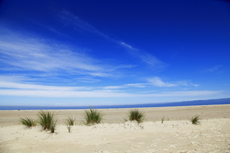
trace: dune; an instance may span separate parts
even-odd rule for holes
[[[30,117],[36,119],[38,111],[36,110],[24,111],[0,111],[0,153],[27,153],[31,152],[36,153],[67,153],[114,153],[118,152],[123,153],[142,153],[165,152],[191,153],[216,152],[221,153],[226,152],[230,152],[230,105],[210,105],[208,106],[197,106],[175,107],[143,108],[138,109],[145,113],[145,122],[138,124],[135,122],[124,122],[124,118],[130,109],[107,109],[99,110],[104,114],[104,119],[101,124],[96,124],[91,126],[87,126],[82,123],[83,119],[84,110],[55,110],[49,111],[56,114],[57,124],[57,128],[54,134],[43,130],[38,126],[29,129],[20,124],[19,121],[20,117]],[[72,116],[76,117],[76,124],[71,129],[71,133],[69,133],[64,121],[68,116]],[[201,117],[200,124],[196,125],[192,124],[189,119],[197,114]],[[163,117],[165,118],[163,123],[160,122]]]

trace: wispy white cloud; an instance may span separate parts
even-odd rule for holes
[[[66,25],[70,26],[74,25],[75,28],[80,28],[80,29],[88,32],[93,33],[99,36],[103,37],[108,40],[117,44],[125,48],[129,54],[130,54],[135,57],[140,59],[145,63],[153,67],[156,67],[161,68],[166,66],[166,64],[165,64],[154,56],[147,52],[139,49],[135,48],[128,44],[123,41],[117,40],[107,35],[96,28],[88,23],[82,20],[77,16],[67,11],[63,11],[60,13],[60,17],[62,21]]]
[[[157,97],[165,97],[163,96],[173,97],[182,96],[180,97],[187,96],[203,96],[214,95],[222,93],[222,91],[214,91],[202,90],[200,91],[180,91],[168,92],[164,92],[157,94],[149,94],[149,95]]]
[[[56,44],[56,46],[48,45],[48,42],[44,43],[32,38],[23,38],[18,36],[13,38],[3,39],[1,36],[0,45],[0,52],[1,56],[0,61],[7,64],[15,67],[15,68],[27,70],[48,71],[55,70],[59,69],[67,71],[71,69],[79,69],[89,71],[97,71],[103,69],[99,66],[96,66],[94,59],[93,59],[88,56],[81,53],[75,52],[70,51],[69,48],[64,47]]]
[[[148,64],[153,67],[162,68],[166,66],[166,64],[159,60],[154,56],[146,52],[138,51],[138,55],[136,56],[139,56],[143,62],[147,63]]]
[[[124,42],[120,42],[121,45],[129,48],[130,49],[135,49],[133,47],[129,45]]]
[[[73,79],[76,80],[80,82],[89,83],[93,83],[98,82],[101,80],[90,77],[81,77]]]
[[[19,34],[14,34],[10,33],[4,34],[1,33],[0,38],[0,62],[6,66],[0,68],[2,70],[14,70],[33,71],[37,71],[51,73],[64,73],[73,74],[88,75],[100,77],[109,77],[115,74],[111,72],[123,68],[132,68],[131,65],[113,65],[106,63],[100,61],[91,57],[83,51],[75,46],[69,46],[65,44],[57,43],[42,39],[42,40],[33,36],[28,36],[26,37]]]
[[[96,76],[103,77],[108,77],[112,75],[108,73],[98,72],[91,72],[93,73],[88,73],[92,76]]]
[[[80,87],[62,86],[54,86],[40,85],[32,83],[26,83],[25,79],[26,80],[28,80],[28,79],[24,77],[6,76],[0,76],[0,88],[7,89],[12,89],[23,90],[21,89],[36,90],[53,91],[66,91],[83,90],[90,90],[93,88],[89,87]]]
[[[178,96],[196,96],[211,95],[221,93],[221,91],[184,91],[164,92],[156,93],[156,91],[152,92],[134,92],[130,93],[125,90],[117,90],[115,89],[134,88],[143,88],[149,85],[148,83],[141,83],[127,84],[119,86],[90,87],[82,86],[56,86],[42,85],[30,82],[26,82],[26,77],[2,76],[0,76],[0,95],[21,96],[44,97],[100,97],[104,98],[109,97],[162,97],[167,96],[171,97]],[[171,85],[172,84],[167,84],[167,86]],[[164,83],[163,83],[164,86],[166,84]],[[161,81],[160,85],[162,85]]]
[[[82,20],[77,16],[68,11],[64,10],[60,12],[60,18],[61,18],[65,25],[70,26],[74,25],[76,29],[77,27],[85,31],[89,32],[94,33],[101,36],[106,38],[109,39],[114,40],[112,39],[108,36],[94,27],[88,23]]]
[[[52,86],[40,85],[30,84],[20,83],[4,82],[0,81],[0,87],[3,88],[7,88],[20,89],[24,89],[39,90],[57,91],[67,91],[78,90],[82,90],[91,89],[88,87],[89,88],[85,87],[74,87]]]
[[[222,65],[218,65],[216,66],[215,66],[206,70],[208,72],[213,72],[218,70]]]
[[[128,84],[117,86],[106,86],[102,88],[105,89],[111,89],[109,90],[114,89],[119,89],[133,87],[138,88],[142,88],[146,87],[147,83],[135,83],[133,84]]]
[[[153,67],[162,68],[166,66],[166,64],[159,60],[154,56],[145,51],[135,48],[130,45],[129,45],[124,42],[120,42],[119,44],[126,48],[126,49],[130,55],[131,55],[137,58],[141,59],[141,61],[142,61]]]
[[[132,95],[133,94],[115,92],[113,90],[112,92],[108,90],[104,90],[88,91],[75,91],[57,90],[26,90],[4,89],[0,89],[0,95],[23,96],[43,97],[69,97],[67,98],[74,97],[105,97],[103,98],[110,97],[131,97]]]
[[[147,80],[151,85],[159,87],[168,87],[183,86],[199,86],[198,84],[194,84],[190,81],[181,81],[167,82],[161,81],[163,80],[159,77],[155,77],[151,78],[148,78]]]
[[[130,93],[107,90],[96,90],[86,91],[82,91],[76,90],[78,91],[72,90],[29,90],[5,89],[0,89],[0,95],[15,96],[24,96],[43,97],[100,97],[104,98],[109,97],[163,97],[167,96],[168,97],[175,97],[182,96],[180,97],[189,96],[203,96],[216,95],[222,93],[221,91],[183,91],[169,92],[165,92],[153,94],[144,94]]]
[[[106,86],[102,88],[105,89],[111,89],[109,90],[115,89],[119,89],[132,87],[137,88],[142,88],[155,86],[156,87],[168,87],[185,86],[192,86],[196,87],[200,85],[196,84],[195,84],[190,81],[191,80],[185,81],[179,81],[167,82],[161,81],[163,80],[159,77],[151,77],[153,78],[149,78],[148,77],[147,82],[143,83],[139,83],[127,84],[116,86]]]
[[[177,86],[177,84],[165,82],[162,81],[161,78],[157,77],[154,77],[147,80],[154,86],[161,87],[168,87]]]

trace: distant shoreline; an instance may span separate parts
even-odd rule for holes
[[[188,101],[178,102],[158,103],[139,104],[121,105],[102,105],[92,106],[94,105],[86,106],[0,106],[0,111],[5,110],[38,110],[42,109],[49,110],[66,110],[83,109],[87,109],[91,108],[98,109],[113,109],[132,108],[138,108],[165,107],[170,107],[189,106],[193,106],[212,105],[219,105],[230,104],[230,98],[222,98],[224,99],[219,99],[201,100]]]

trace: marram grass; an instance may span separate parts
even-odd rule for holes
[[[143,122],[144,118],[144,113],[140,111],[137,109],[133,110],[130,110],[128,116],[128,120],[131,121],[137,121],[139,123]]]
[[[161,120],[162,125],[165,119],[165,117],[162,117]]]
[[[71,131],[71,126],[69,125],[67,125],[68,132],[71,133],[72,129]]]
[[[200,124],[200,117],[201,116],[197,115],[193,117],[189,120],[193,123],[191,124],[195,124],[194,125]]]
[[[83,122],[87,125],[98,124],[102,121],[102,115],[98,110],[94,109],[88,109],[90,110],[86,110],[85,113],[85,122]]]
[[[54,117],[55,117],[54,114],[47,111],[47,112],[41,110],[38,115],[38,122],[42,128],[44,130],[48,130],[52,132],[50,133],[54,133],[56,126],[56,121]]]
[[[69,133],[71,133],[72,129],[71,131],[71,125],[72,127],[75,123],[75,118],[71,117],[68,117],[66,120],[66,125]]]
[[[22,124],[28,128],[30,128],[34,126],[36,126],[36,121],[30,118],[21,118],[20,120],[21,124]]]
[[[71,117],[68,117],[66,120],[66,125],[69,126],[73,126],[75,123],[75,118]]]

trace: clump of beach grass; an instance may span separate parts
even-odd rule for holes
[[[162,125],[165,119],[165,117],[162,117],[161,120]]]
[[[69,125],[67,125],[68,132],[71,133],[72,129],[71,131],[71,126]]]
[[[144,118],[144,113],[140,111],[137,109],[133,110],[130,110],[128,116],[128,120],[131,121],[137,121],[138,124],[142,122],[143,122]],[[127,122],[127,119],[126,120]]]
[[[54,133],[54,132],[56,128],[56,122],[57,122],[54,117],[55,117],[54,114],[47,111],[47,112],[41,110],[38,115],[38,122],[42,128],[44,130],[48,130],[52,132],[50,133]]]
[[[85,113],[85,122],[83,122],[87,125],[99,124],[102,120],[103,116],[102,116],[101,112],[97,111],[99,110],[93,109],[88,109],[90,110],[86,110]]]
[[[22,124],[28,128],[30,128],[34,126],[36,126],[36,121],[30,118],[26,117],[27,118],[21,118],[20,120],[21,124]]]
[[[68,117],[66,120],[66,125],[68,125],[73,126],[75,123],[75,118],[71,117]]]
[[[197,115],[193,117],[189,120],[193,123],[191,124],[195,124],[194,125],[200,124],[200,117],[201,116]]]
[[[66,123],[67,127],[69,133],[71,133],[71,126],[73,126],[75,122],[75,118],[71,117],[69,117],[66,119]]]

